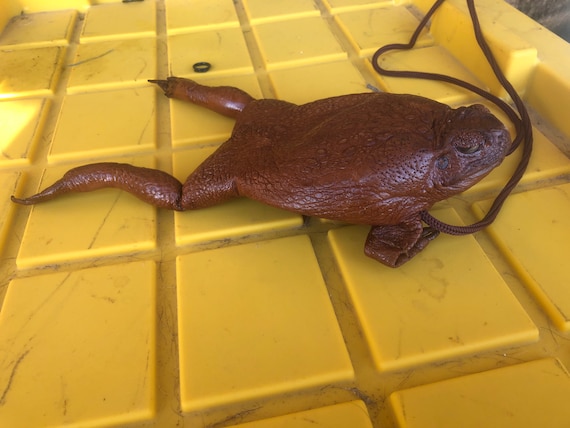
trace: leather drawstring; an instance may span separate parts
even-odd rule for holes
[[[424,17],[414,32],[408,44],[390,44],[382,47],[376,51],[372,58],[372,65],[379,74],[394,77],[405,77],[441,81],[462,87],[483,97],[495,104],[504,112],[515,127],[515,137],[507,155],[511,154],[523,143],[522,157],[511,177],[497,196],[486,215],[480,221],[468,226],[458,226],[445,223],[435,218],[426,211],[421,211],[421,219],[429,226],[441,232],[453,235],[461,235],[470,234],[481,230],[489,225],[494,221],[507,197],[516,186],[522,177],[527,167],[532,151],[533,139],[531,122],[525,106],[515,89],[503,74],[483,35],[473,0],[466,0],[472,22],[476,40],[498,80],[515,104],[518,114],[505,102],[491,93],[469,83],[450,76],[434,73],[400,70],[387,70],[379,66],[378,59],[382,54],[392,50],[408,50],[414,47],[421,31],[425,27],[432,16],[445,0],[437,0]]]

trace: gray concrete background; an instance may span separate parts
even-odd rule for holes
[[[507,2],[546,27],[570,43],[570,0],[506,0]]]

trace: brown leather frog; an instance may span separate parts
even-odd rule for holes
[[[35,204],[68,192],[89,191],[105,187],[118,187],[155,206],[183,211],[209,207],[237,197],[245,197],[300,214],[372,226],[365,245],[365,254],[393,267],[401,265],[423,249],[439,232],[421,225],[420,212],[427,210],[435,203],[468,189],[501,163],[512,143],[504,125],[482,105],[454,108],[419,96],[383,93],[363,93],[323,99],[302,105],[271,99],[256,100],[246,93],[234,87],[207,87],[187,79],[171,77],[166,80],[152,80],[164,90],[166,96],[191,102],[236,119],[232,135],[182,183],[165,172],[125,164],[101,163],[86,165],[71,170],[60,180],[36,195],[23,199],[12,197],[12,201],[23,204]]]

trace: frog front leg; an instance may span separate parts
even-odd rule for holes
[[[366,241],[364,250],[366,255],[377,260],[390,267],[398,267],[407,262],[425,248],[431,240],[438,236],[439,232],[429,227],[423,228],[421,222],[419,218],[409,221],[394,225],[374,226],[371,228]]]
[[[149,80],[150,83],[157,84],[168,98],[173,98],[193,103],[207,108],[218,113],[235,119],[243,109],[251,102],[256,100],[245,92],[237,88],[228,86],[221,86],[213,87],[201,85],[190,79],[175,77],[169,77],[165,80]]]

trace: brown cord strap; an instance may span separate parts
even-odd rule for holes
[[[474,233],[486,227],[494,221],[507,197],[515,187],[522,177],[527,167],[531,155],[533,142],[532,127],[528,113],[522,100],[514,88],[504,75],[484,38],[474,4],[474,0],[466,0],[470,14],[476,39],[495,75],[515,104],[518,114],[505,102],[496,96],[484,90],[469,83],[453,77],[435,73],[395,70],[386,70],[379,66],[378,59],[382,54],[392,50],[407,50],[414,47],[420,33],[434,13],[445,0],[437,0],[424,17],[418,26],[407,44],[390,44],[382,47],[376,51],[372,58],[372,65],[379,74],[394,77],[403,77],[442,81],[462,87],[487,99],[499,107],[514,125],[516,135],[508,154],[509,155],[523,142],[522,157],[511,177],[497,196],[489,210],[482,220],[468,226],[460,226],[450,225],[435,218],[426,211],[421,211],[421,218],[426,224],[434,229],[448,234],[459,235]]]

